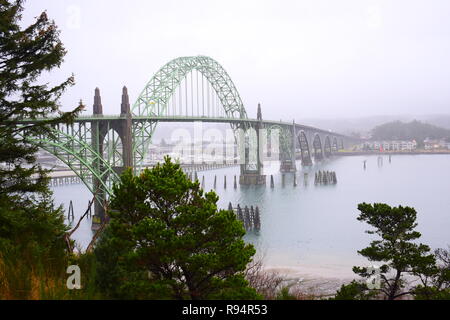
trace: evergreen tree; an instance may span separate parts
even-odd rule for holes
[[[436,265],[424,265],[420,270],[419,276],[420,278],[421,284],[414,289],[414,293],[415,299],[426,300],[450,300],[450,248],[448,249],[439,249],[435,250],[434,254],[436,261]]]
[[[28,137],[51,133],[50,128],[52,124],[71,121],[77,112],[81,110],[81,105],[72,112],[68,113],[59,113],[58,99],[65,90],[74,83],[73,75],[57,86],[51,87],[47,84],[37,84],[38,77],[45,71],[49,71],[60,66],[66,52],[59,38],[59,32],[54,22],[50,21],[44,11],[33,24],[23,29],[19,25],[23,8],[23,0],[10,1],[6,0],[0,0],[0,163],[5,164],[0,167],[0,196],[7,195],[18,195],[20,199],[29,198],[38,193],[45,192],[47,188],[47,181],[45,177],[45,171],[35,163],[35,154],[40,146],[28,142]],[[58,116],[54,119],[42,121],[36,124],[24,124],[23,119],[47,118],[51,113]],[[39,178],[35,181],[30,178],[34,175]]]
[[[131,169],[122,174],[120,185],[114,186],[114,193],[111,202],[110,222],[94,251],[98,261],[98,283],[103,292],[111,298],[138,299],[252,299],[257,297],[255,290],[249,287],[243,273],[255,252],[252,245],[245,244],[242,238],[245,233],[242,223],[237,220],[234,213],[227,210],[218,210],[217,205],[218,197],[213,191],[203,194],[198,181],[191,182],[183,172],[179,164],[173,164],[168,156],[163,164],[142,172],[140,176],[133,176]]]
[[[66,256],[64,237],[66,229],[60,208],[54,208],[47,182],[46,171],[36,164],[35,154],[40,145],[29,142],[28,138],[50,133],[50,125],[62,122],[70,122],[82,106],[69,113],[59,113],[58,99],[65,90],[74,83],[73,76],[57,86],[51,87],[47,84],[38,84],[38,78],[45,71],[50,71],[60,66],[66,52],[59,38],[59,33],[54,22],[50,22],[45,12],[40,15],[33,24],[25,28],[21,28],[20,23],[23,6],[23,1],[0,0],[0,275],[0,298],[28,298],[36,288],[32,287],[32,277],[39,278],[43,273],[46,278],[50,272],[59,272],[58,265]],[[48,118],[36,124],[23,123],[23,119]],[[57,114],[49,121],[49,115]]]
[[[381,239],[372,241],[370,246],[357,252],[369,260],[383,263],[380,267],[381,287],[374,290],[384,295],[386,299],[393,300],[405,295],[414,293],[406,285],[404,278],[404,274],[417,275],[424,271],[425,267],[431,267],[435,265],[435,259],[427,245],[416,243],[416,241],[422,235],[413,229],[417,227],[416,218],[417,214],[414,208],[408,207],[391,207],[386,204],[377,203],[372,205],[364,203],[358,205],[360,213],[358,220],[366,222],[375,228],[375,230],[365,231],[369,234],[377,234]],[[366,267],[354,267],[353,271],[364,278],[368,278],[373,276]]]
[[[368,300],[372,299],[376,297],[376,292],[371,292],[365,283],[359,282],[354,280],[350,283],[342,286],[337,292],[335,297],[330,300]]]

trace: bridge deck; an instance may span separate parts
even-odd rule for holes
[[[133,122],[149,121],[160,122],[195,122],[218,123],[242,123],[240,122],[256,123],[260,120],[248,118],[244,119],[236,118],[214,117],[202,117],[194,116],[196,117],[180,116],[133,116],[132,119]],[[90,115],[88,116],[83,116],[75,118],[75,122],[81,123],[85,122],[104,121],[118,120],[125,119],[125,116],[117,115]],[[324,133],[333,135],[339,137],[349,138],[348,136],[330,131],[300,124],[295,124],[297,129],[302,130],[314,131],[318,133]],[[293,122],[289,122],[266,120],[261,121],[265,125],[273,125],[292,126]],[[42,121],[47,121],[52,118],[40,118],[38,119],[23,120],[22,123],[26,124],[30,124]]]

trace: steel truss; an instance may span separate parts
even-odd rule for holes
[[[196,86],[197,96],[197,108],[194,108],[194,99],[192,94],[191,99],[191,114],[197,113],[197,115],[208,116],[220,114],[220,108],[224,110],[224,118],[232,118],[247,119],[247,114],[239,94],[234,84],[225,69],[217,62],[211,58],[204,56],[195,56],[191,57],[182,57],[172,60],[161,68],[150,80],[145,87],[132,108],[132,112],[133,116],[166,116],[171,115],[176,116],[181,114],[186,110],[186,115],[189,113],[187,101],[185,107],[179,104],[178,108],[172,104],[172,110],[170,104],[171,100],[173,101],[175,92],[180,86],[183,81],[186,89],[185,94],[187,98],[188,91],[189,77],[191,84],[190,89],[194,92],[194,82],[198,85]],[[133,124],[133,134],[134,140],[133,144],[134,164],[137,169],[142,166],[148,147],[157,124],[157,121],[142,121]],[[199,106],[199,95],[202,90],[201,100],[205,100],[204,95],[205,91],[204,84],[205,79],[211,86],[219,100],[216,103],[216,108],[212,112],[208,106],[208,111],[205,115],[205,111],[204,102],[201,109]],[[198,72],[202,76],[201,81],[202,85],[200,90]],[[197,71],[197,76],[194,81],[193,71]],[[183,98],[180,90],[180,103]],[[210,96],[208,92],[208,102]]]
[[[92,139],[98,138],[93,135],[90,122],[77,122],[71,125],[60,124],[52,127],[50,135],[36,136],[27,136],[25,132],[22,137],[26,142],[35,144],[54,155],[72,170],[84,183],[92,193],[96,195],[97,200],[101,203],[107,201],[112,191],[112,187],[113,183],[119,181],[119,178],[112,168],[110,164],[103,155],[97,153],[92,147]],[[98,182],[98,186],[94,186],[93,178],[97,178]]]

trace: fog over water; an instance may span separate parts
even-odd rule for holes
[[[278,163],[265,164],[268,185],[264,187],[243,187],[233,188],[233,176],[239,174],[239,167],[202,172],[198,173],[200,178],[205,174],[205,189],[209,190],[213,187],[214,175],[217,175],[217,192],[220,198],[218,207],[227,208],[229,203],[245,205],[258,205],[261,211],[261,230],[259,234],[249,232],[244,239],[257,247],[258,254],[265,257],[265,266],[290,269],[313,276],[348,278],[353,276],[351,269],[353,265],[368,265],[368,262],[357,255],[357,251],[368,245],[372,237],[364,232],[369,226],[356,220],[358,214],[357,205],[362,202],[382,202],[394,206],[413,206],[418,212],[418,229],[422,234],[420,241],[434,248],[446,248],[450,243],[450,199],[447,194],[450,189],[450,171],[448,167],[450,155],[402,155],[393,157],[390,164],[387,156],[383,156],[383,166],[378,166],[376,156],[337,157],[297,172],[298,187],[293,187],[293,175],[286,174],[286,186],[282,187]],[[68,201],[73,200],[77,217],[82,214],[92,196],[83,185],[53,187],[56,203],[63,202],[68,209]],[[337,172],[338,185],[314,186],[314,173],[318,170],[331,170]],[[90,221],[86,221],[73,237],[85,249],[92,235],[90,228]],[[271,173],[275,177],[275,188],[271,190],[269,182]],[[309,172],[308,186],[304,185],[304,172]],[[223,176],[227,175],[227,190],[223,188]],[[367,169],[363,169],[363,160],[367,160]]]

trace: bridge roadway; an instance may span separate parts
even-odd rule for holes
[[[237,124],[245,122],[255,124],[261,122],[257,119],[246,118],[248,119],[219,117],[195,116],[132,116],[132,122],[146,122],[150,121],[155,122],[182,122],[191,123],[195,122],[218,123],[233,123]],[[104,121],[126,119],[126,116],[116,115],[90,115],[86,116],[81,116],[76,118],[74,122],[79,123],[92,122],[98,120],[102,120]],[[348,136],[330,131],[296,123],[295,124],[297,130],[312,131],[318,133],[331,135],[343,138],[349,138]],[[265,126],[279,125],[284,126],[292,126],[294,122],[288,122],[272,120],[262,120],[262,124]],[[42,121],[47,121],[52,118],[38,118],[36,119],[31,119],[23,120],[22,123],[26,124],[30,124]]]

